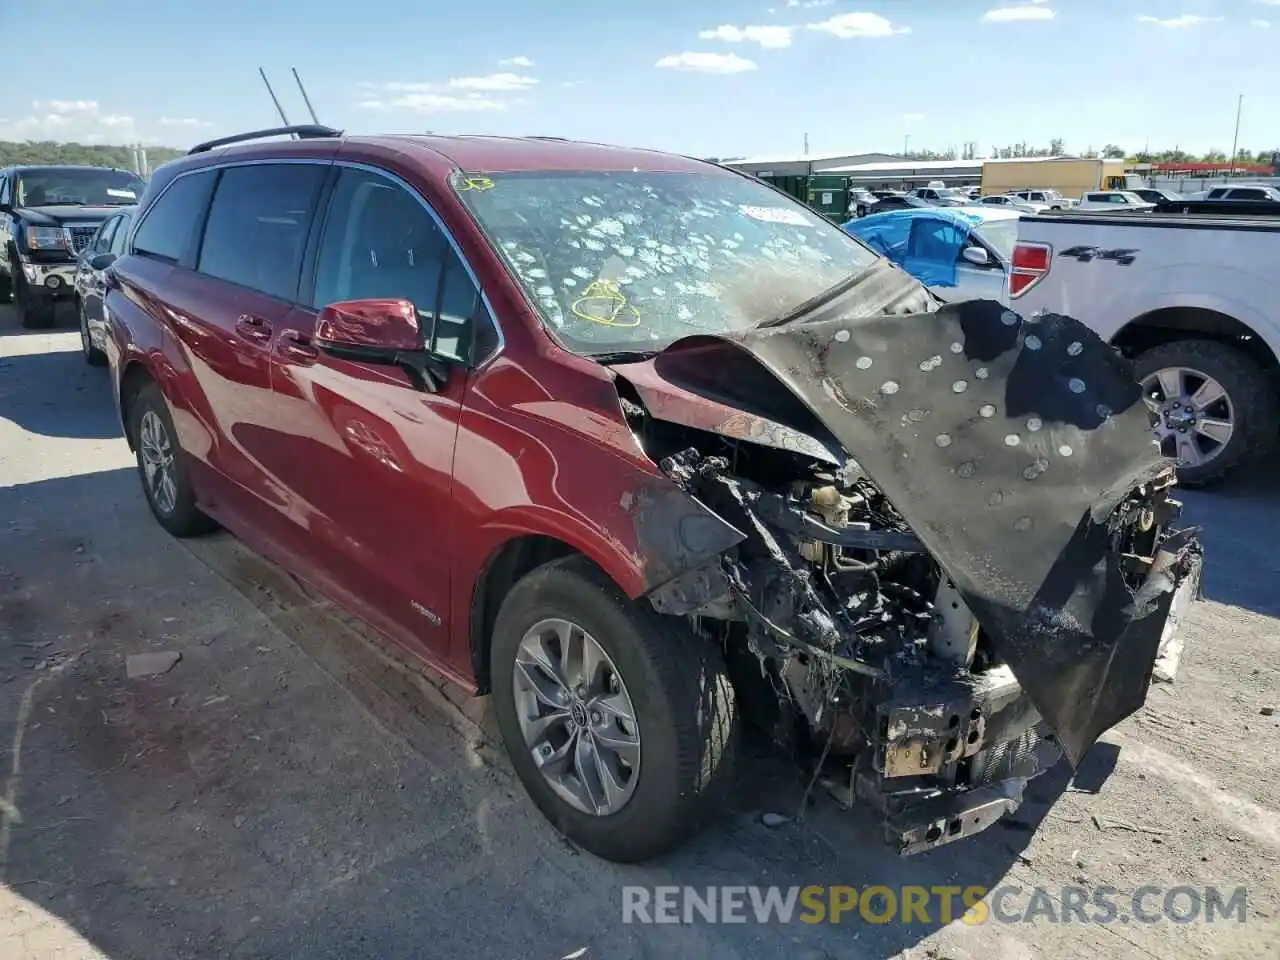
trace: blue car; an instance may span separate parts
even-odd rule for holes
[[[930,207],[890,211],[853,220],[841,225],[845,231],[867,244],[927,286],[942,299],[949,301],[987,299],[1008,303],[1008,279],[1021,211],[963,205],[959,207]]]

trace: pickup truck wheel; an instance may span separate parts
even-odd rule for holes
[[[204,534],[216,529],[216,524],[197,508],[186,462],[187,456],[178,444],[177,435],[165,400],[158,386],[153,383],[142,388],[129,405],[129,418],[131,435],[134,441],[138,469],[145,496],[155,518],[170,534],[182,538]]]
[[[14,311],[19,324],[23,329],[45,329],[54,326],[54,306],[51,298],[36,294],[32,291],[21,274],[16,274],[13,279]]]
[[[1215,483],[1237,466],[1258,461],[1270,451],[1276,439],[1276,397],[1262,369],[1249,357],[1231,346],[1213,340],[1186,340],[1162,344],[1137,356],[1134,370],[1142,385],[1146,401],[1158,419],[1154,431],[1164,453],[1179,460],[1179,481],[1190,488]]]
[[[572,556],[547,564],[524,577],[508,593],[495,624],[490,656],[495,716],[510,759],[527,792],[548,820],[569,840],[601,858],[616,862],[639,862],[659,855],[689,838],[718,806],[729,780],[736,730],[735,700],[720,652],[676,620],[631,600],[585,557]]]

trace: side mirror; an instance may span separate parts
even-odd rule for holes
[[[88,262],[89,267],[96,271],[101,271],[112,265],[117,258],[115,254],[107,252],[97,254],[91,257]]]
[[[986,250],[980,247],[969,246],[964,248],[961,255],[965,261],[978,266],[988,266],[990,263],[990,259]]]
[[[333,303],[323,308],[317,318],[313,339],[317,348],[334,356],[358,362],[399,366],[411,376],[419,389],[436,393],[447,380],[448,366],[428,353],[424,345],[431,331],[423,331],[419,313],[412,302],[402,299],[363,299]]]

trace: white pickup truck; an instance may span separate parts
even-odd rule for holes
[[[1010,272],[1011,307],[1026,316],[1052,311],[1080,319],[1132,359],[1158,423],[1155,431],[1166,454],[1180,460],[1179,478],[1189,486],[1212,483],[1237,466],[1261,459],[1276,443],[1280,403],[1280,279],[1275,266],[1280,260],[1280,222],[1273,218],[1202,215],[1060,213],[1022,217]]]

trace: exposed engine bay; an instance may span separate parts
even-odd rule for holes
[[[1123,359],[1079,323],[1061,316],[1025,321],[994,303],[976,301],[921,313],[851,317],[839,304],[805,324],[676,344],[650,363],[615,366],[621,404],[639,444],[689,500],[687,516],[669,505],[635,514],[636,523],[693,530],[703,510],[737,532],[734,546],[691,564],[648,596],[658,612],[687,618],[775,700],[773,726],[812,762],[844,779],[846,797],[874,805],[884,817],[887,839],[904,855],[978,833],[1018,806],[1026,783],[1065,756],[1075,765],[1100,734],[1143,704],[1157,654],[1198,589],[1203,554],[1193,531],[1178,531],[1173,468],[1150,443],[1148,415]],[[692,532],[682,544],[690,556],[700,551]]]

